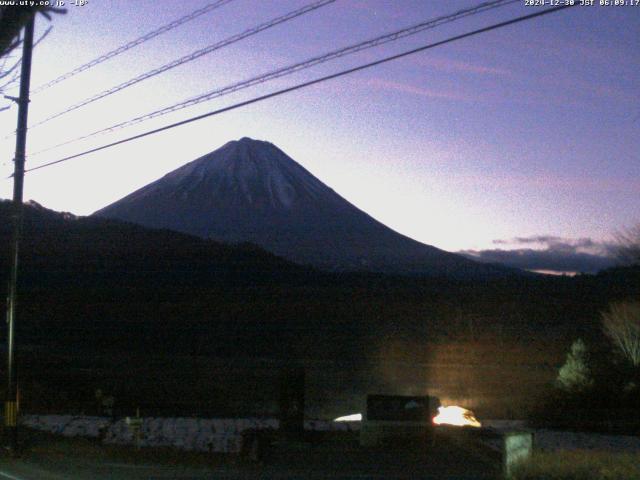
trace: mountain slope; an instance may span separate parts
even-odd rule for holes
[[[165,228],[226,242],[252,242],[278,255],[298,263],[309,264],[328,270],[359,270],[397,273],[463,276],[481,276],[503,274],[507,271],[494,266],[484,265],[421,243],[395,232],[357,208],[320,181],[271,143],[244,138],[226,144],[215,151],[187,164],[120,200],[98,211],[93,215],[129,221],[150,227]]]
[[[24,209],[24,234],[21,242],[20,281],[26,285],[42,285],[42,289],[56,289],[61,287],[99,285],[103,287],[128,289],[140,284],[171,285],[180,288],[206,288],[214,284],[237,285],[269,284],[280,281],[298,281],[303,277],[317,275],[310,269],[304,268],[277,257],[253,245],[229,245],[168,230],[151,229],[120,221],[94,217],[80,217],[47,209],[34,202],[29,202]],[[10,256],[9,248],[12,224],[10,220],[11,202],[0,200],[0,242],[8,247],[0,250],[0,278],[7,272]]]
[[[34,205],[26,207],[19,275],[19,342],[59,348],[70,352],[108,350],[152,353],[185,352],[218,356],[264,358],[365,359],[378,354],[380,346],[400,345],[407,341],[441,341],[473,334],[474,341],[483,338],[493,341],[506,335],[527,341],[535,334],[568,341],[588,331],[600,336],[600,313],[610,301],[631,296],[640,289],[640,271],[631,269],[577,277],[525,276],[484,281],[463,281],[438,278],[338,273],[326,274],[296,265],[249,245],[231,246],[166,230],[155,230],[117,221],[59,213]],[[9,201],[0,203],[0,259],[0,299],[6,298],[11,227]]]

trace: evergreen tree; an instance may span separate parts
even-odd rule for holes
[[[589,356],[586,344],[581,339],[577,339],[572,345],[565,364],[560,368],[557,379],[557,383],[560,388],[568,392],[580,392],[590,388],[593,384],[592,372],[589,366]]]

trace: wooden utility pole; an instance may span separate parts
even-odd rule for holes
[[[13,232],[11,247],[11,269],[9,279],[7,303],[7,384],[4,415],[5,419],[5,429],[8,439],[8,446],[14,455],[17,451],[18,437],[17,433],[18,403],[17,373],[15,359],[15,329],[17,309],[17,290],[19,247],[22,234],[23,214],[23,192],[29,96],[32,53],[33,49],[34,24],[35,13],[25,25],[23,44],[23,51],[21,65],[20,92],[17,100],[18,106],[18,116],[16,136],[16,146],[14,162],[14,184],[12,210]]]

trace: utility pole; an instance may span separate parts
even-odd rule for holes
[[[15,347],[15,328],[17,308],[17,290],[19,247],[22,234],[23,214],[23,192],[27,127],[32,52],[33,48],[34,24],[35,13],[25,25],[23,44],[23,50],[21,66],[20,91],[17,101],[18,105],[18,115],[14,164],[14,183],[12,209],[13,233],[11,245],[11,269],[9,279],[7,305],[7,386],[4,415],[5,419],[5,429],[9,442],[8,446],[12,454],[16,455],[18,439],[17,430],[18,406],[17,373],[14,355]]]

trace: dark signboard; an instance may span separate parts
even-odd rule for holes
[[[367,395],[367,412],[366,419],[369,421],[395,421],[418,422],[431,422],[431,420],[437,413],[437,409],[440,405],[439,399],[435,397],[425,396],[404,396],[382,395]]]

